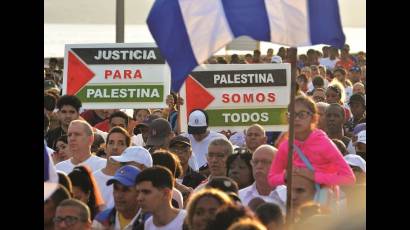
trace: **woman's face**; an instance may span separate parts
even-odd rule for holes
[[[77,199],[85,203],[86,204],[88,203],[89,197],[89,193],[86,193],[82,191],[80,187],[76,186],[71,187],[73,188],[73,198]]]
[[[330,104],[333,103],[339,103],[340,99],[340,97],[338,93],[333,90],[329,88],[326,92],[326,102]]]
[[[56,153],[57,151],[60,158],[60,161],[63,161],[69,159],[71,157],[71,153],[70,153],[68,148],[68,144],[62,141],[57,141],[56,146]]]
[[[192,218],[192,226],[191,226],[193,230],[202,230],[206,229],[207,224],[215,217],[216,211],[221,205],[218,200],[214,198],[209,196],[206,196],[199,199],[193,211],[194,212]]]
[[[312,124],[313,114],[303,103],[297,102],[295,104],[295,112],[294,129],[295,133],[303,133],[311,130],[311,122]]]
[[[238,183],[239,189],[241,189],[246,187],[252,184],[252,171],[247,165],[244,160],[239,157],[237,157],[230,165],[229,169],[228,176]]]

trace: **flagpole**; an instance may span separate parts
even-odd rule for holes
[[[290,114],[289,123],[288,149],[289,150],[288,155],[288,161],[286,173],[287,194],[286,209],[286,220],[287,230],[292,229],[291,227],[294,221],[294,214],[291,207],[292,195],[292,182],[293,154],[294,132],[294,121],[295,117],[294,106],[296,86],[296,68],[297,68],[296,64],[297,48],[292,47],[288,49],[287,55],[290,59],[291,67],[291,84],[290,101],[289,110]]]

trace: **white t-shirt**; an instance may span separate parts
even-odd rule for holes
[[[214,131],[210,131],[209,135],[205,138],[199,142],[196,141],[192,134],[186,134],[188,133],[180,134],[189,138],[191,142],[193,153],[191,157],[195,154],[196,162],[199,168],[206,164],[207,162],[206,156],[208,152],[208,147],[209,143],[215,139],[224,138],[222,139],[228,140],[225,135],[218,133]]]
[[[102,169],[96,170],[98,171],[93,172],[93,175],[99,188],[101,192],[101,194],[105,202],[106,208],[110,208],[114,206],[113,190],[113,186],[112,184],[108,186],[106,184],[107,181],[113,177],[105,174],[102,172]]]
[[[327,66],[326,67],[326,69],[332,70],[335,67],[336,63],[340,60],[337,58],[333,59],[335,60],[330,60],[330,58],[321,58],[319,61],[321,65]]]
[[[281,185],[276,187],[275,190],[272,190],[269,195],[260,195],[256,188],[256,182],[253,183],[253,184],[247,187],[240,190],[239,190],[238,194],[240,199],[241,199],[243,205],[248,206],[249,202],[253,199],[258,197],[262,199],[266,202],[274,203],[278,205],[284,213],[286,209],[286,203],[287,189],[285,185]]]
[[[182,230],[183,223],[186,215],[186,211],[181,209],[178,214],[171,222],[164,226],[158,227],[153,223],[153,216],[149,217],[145,222],[144,227],[145,230]]]
[[[183,198],[182,194],[178,189],[174,188],[173,187],[172,199],[174,199],[178,204],[178,208],[182,209],[183,207]]]
[[[106,159],[93,155],[87,159],[87,160],[76,165],[74,165],[71,161],[72,158],[69,159],[56,164],[56,169],[64,172],[68,174],[72,171],[74,167],[82,165],[87,165],[91,170],[93,172],[106,166]]]
[[[139,135],[134,135],[131,137],[131,141],[132,145],[139,146],[143,146],[141,147],[145,146],[144,140],[143,139],[142,134],[137,134]]]

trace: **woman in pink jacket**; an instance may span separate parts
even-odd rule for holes
[[[335,145],[322,130],[316,128],[318,117],[316,105],[311,99],[305,96],[298,96],[295,100],[295,116],[294,127],[295,137],[294,144],[299,147],[314,168],[314,172],[310,171],[306,165],[296,152],[296,148],[294,146],[293,161],[293,168],[297,171],[301,171],[317,184],[330,186],[354,184],[355,180],[354,174]],[[268,176],[269,183],[273,186],[285,184],[285,170],[287,166],[288,154],[288,140],[284,140],[279,146],[278,152],[271,166]]]

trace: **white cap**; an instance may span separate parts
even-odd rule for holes
[[[199,110],[194,110],[196,111],[191,112],[189,116],[188,125],[188,133],[191,134],[203,133],[206,132],[208,126],[204,112],[203,112]]]
[[[366,130],[364,130],[360,131],[357,135],[357,143],[360,143],[358,142],[365,144],[366,144]]]
[[[271,63],[282,63],[282,58],[281,57],[276,55],[277,56],[273,56],[271,60]]]
[[[356,166],[362,169],[364,173],[365,171],[366,173],[366,162],[361,156],[354,154],[348,154],[344,156],[344,158],[348,164],[352,166]]]
[[[150,153],[144,148],[140,146],[132,146],[127,148],[126,148],[123,153],[119,156],[111,156],[110,158],[118,162],[134,162],[142,164],[146,166],[147,167],[152,167],[153,165],[153,161]]]

